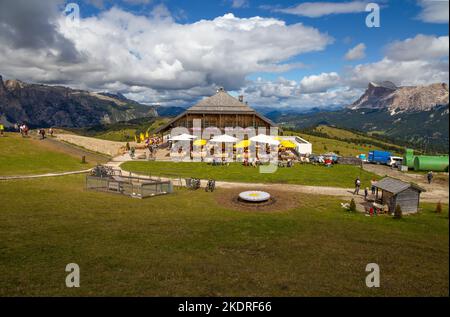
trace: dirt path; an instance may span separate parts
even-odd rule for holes
[[[417,184],[427,191],[421,194],[421,199],[427,201],[436,202],[440,201],[448,203],[449,199],[449,177],[448,173],[435,173],[434,178],[432,184],[428,184],[425,174],[415,173],[409,173],[401,172],[397,170],[384,165],[368,164],[364,164],[363,168],[367,171],[371,172],[380,176],[388,176],[400,179],[406,182],[413,182]]]
[[[56,136],[58,140],[64,141],[81,147],[86,149],[90,151],[101,153],[109,156],[114,157],[121,153],[121,149],[125,147],[126,142],[119,142],[104,140],[93,138],[76,135],[68,134],[57,134]]]
[[[40,140],[40,145],[49,149],[55,151],[61,152],[77,158],[81,159],[82,156],[85,156],[87,162],[90,162],[98,164],[102,164],[108,162],[111,158],[109,156],[97,153],[92,152],[84,149],[61,141],[56,138],[47,138],[44,140]]]
[[[15,180],[31,179],[40,178],[52,177],[63,176],[88,173],[92,170],[90,169],[86,170],[78,171],[67,172],[55,173],[50,173],[37,175],[17,176],[0,176],[0,181]]]

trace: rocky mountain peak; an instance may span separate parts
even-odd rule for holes
[[[353,110],[360,109],[384,109],[388,110],[393,114],[401,112],[428,111],[439,105],[445,105],[449,103],[449,96],[448,85],[445,83],[436,83],[425,86],[410,86],[398,87],[391,82],[387,81],[380,83],[375,83],[371,82],[365,92],[356,102],[348,107]]]
[[[25,87],[26,84],[18,80],[6,80],[4,83],[5,88],[10,91],[15,90],[21,89]]]
[[[0,94],[4,93],[6,90],[3,80],[2,76],[0,74]]]
[[[393,83],[389,81],[384,81],[379,83],[371,82],[369,84],[368,89],[375,89],[379,88],[384,89],[396,90],[398,87]]]

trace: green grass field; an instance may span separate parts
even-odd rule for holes
[[[58,148],[46,142],[31,138],[22,138],[18,133],[7,133],[5,137],[0,137],[0,176],[21,175],[31,175],[48,173],[53,172],[58,172],[75,171],[87,169],[93,166],[95,162],[89,162],[86,164],[81,164],[81,156],[70,155]]]
[[[313,152],[317,154],[321,154],[329,152],[334,152],[343,156],[356,156],[363,153],[367,155],[369,151],[376,150],[383,150],[383,148],[372,145],[370,142],[376,142],[382,144],[384,144],[389,147],[395,147],[399,149],[394,153],[398,154],[403,152],[403,148],[395,145],[374,139],[369,136],[365,136],[359,135],[351,131],[325,126],[317,126],[314,130],[328,136],[326,137],[313,135],[289,131],[284,132],[285,135],[297,135],[307,140],[313,144]],[[356,139],[360,140],[358,143],[342,141],[338,139]]]
[[[299,206],[292,209],[276,212],[245,212],[228,209],[216,200],[226,191],[221,188],[212,194],[199,191],[178,190],[172,195],[137,200],[119,195],[85,191],[83,175],[46,179],[0,182],[0,296],[26,295],[30,296],[125,295],[148,296],[346,296],[448,296],[449,274],[448,206],[444,206],[444,214],[433,213],[435,205],[424,204],[420,214],[396,220],[386,216],[373,218],[346,212],[341,209],[338,199],[324,196],[298,195]],[[81,288],[65,288],[65,266],[73,261],[81,267]],[[365,286],[366,265],[373,262],[379,264],[381,272],[381,288],[371,290]]]
[[[360,176],[363,186],[369,186],[371,178],[378,179],[379,177],[373,174],[363,170],[356,166],[336,165],[330,168],[308,164],[297,164],[290,168],[278,168],[275,173],[263,174],[259,172],[259,168],[245,167],[238,163],[233,163],[228,166],[212,166],[205,163],[175,162],[127,162],[120,165],[123,169],[133,172],[158,176],[179,177],[191,177],[203,179],[211,179],[237,182],[258,183],[279,183],[308,185],[327,186],[333,186],[345,188],[353,187],[355,178]]]

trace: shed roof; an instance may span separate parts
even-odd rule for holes
[[[397,194],[409,188],[413,188],[421,192],[425,192],[426,190],[416,184],[405,182],[395,178],[387,177],[375,183],[375,187],[389,192],[395,194]]]

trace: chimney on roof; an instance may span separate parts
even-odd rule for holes
[[[239,99],[240,102],[244,102],[244,96],[243,95],[239,95],[238,99]]]

